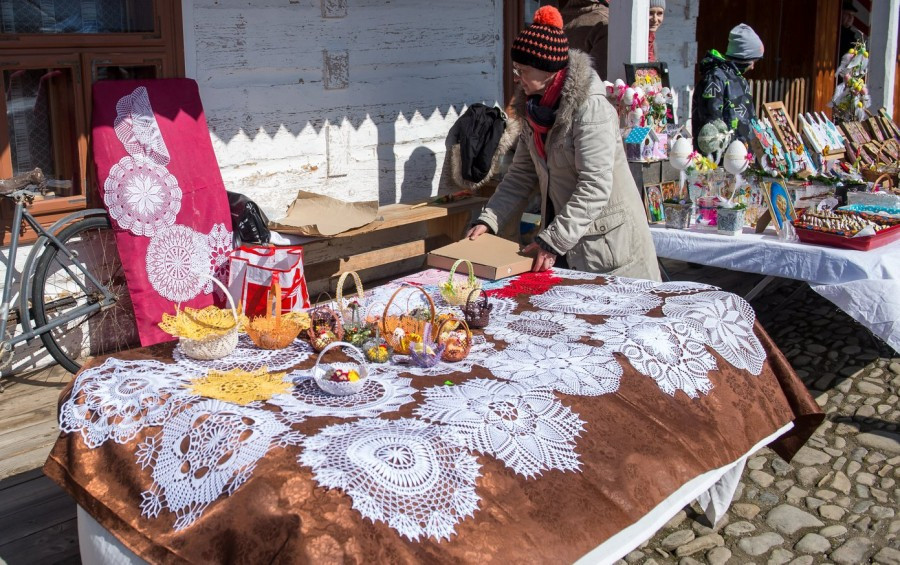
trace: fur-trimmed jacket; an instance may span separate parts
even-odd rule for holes
[[[547,160],[542,159],[535,148],[532,129],[525,119],[525,93],[520,89],[514,102],[521,125],[521,131],[512,164],[478,219],[496,233],[519,211],[535,189],[540,190],[541,201],[542,231],[537,235],[547,246],[565,257],[570,267],[578,270],[655,280],[660,279],[656,255],[640,195],[629,169],[619,129],[617,113],[606,98],[604,84],[593,70],[588,56],[578,50],[570,50],[569,66],[554,124],[546,137]],[[548,197],[556,213],[551,223],[546,225]]]

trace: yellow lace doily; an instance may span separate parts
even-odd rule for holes
[[[201,340],[209,336],[226,334],[235,327],[236,321],[232,310],[219,308],[215,306],[209,306],[202,309],[196,309],[187,307],[173,315],[165,313],[162,316],[162,321],[158,324],[161,329],[172,336],[197,340]]]
[[[195,394],[236,404],[245,405],[255,401],[267,400],[277,394],[288,393],[293,384],[283,381],[286,372],[269,373],[266,365],[256,371],[247,371],[237,368],[225,372],[215,371],[210,371],[207,376],[193,379],[190,386],[190,391]]]

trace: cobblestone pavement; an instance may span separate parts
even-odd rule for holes
[[[646,543],[618,564],[770,564],[810,565],[815,563],[900,565],[900,448],[898,392],[900,388],[900,356],[803,283],[784,281],[752,302],[760,321],[791,362],[828,417],[790,464],[765,447],[750,457],[729,512],[711,529],[696,504],[684,509]]]

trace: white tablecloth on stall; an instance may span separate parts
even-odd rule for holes
[[[734,237],[719,235],[711,231],[666,229],[662,226],[650,226],[657,256],[739,271],[807,281],[813,290],[832,302],[895,349],[900,351],[900,241],[864,252],[817,245],[780,241],[773,231],[757,234],[747,227],[744,233]]]

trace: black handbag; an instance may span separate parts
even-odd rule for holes
[[[270,240],[270,231],[267,226],[268,219],[256,203],[245,195],[239,193],[227,192],[236,247],[242,242],[267,244]]]

